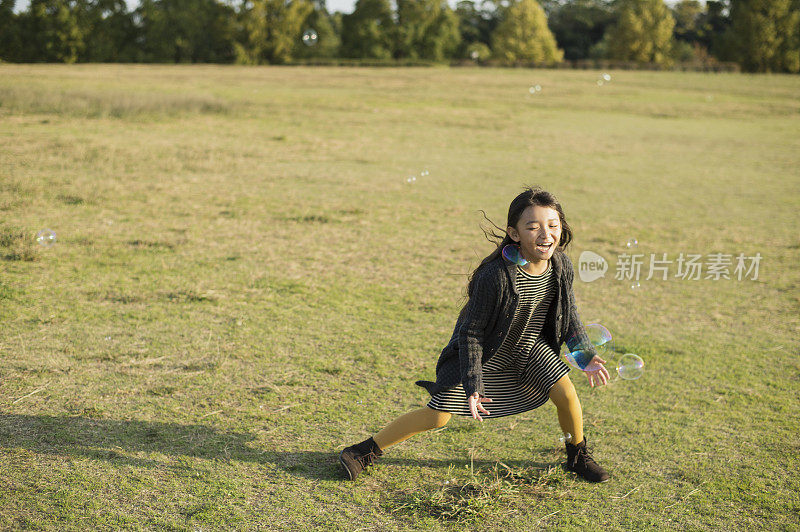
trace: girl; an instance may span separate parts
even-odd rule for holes
[[[609,374],[590,342],[577,313],[572,287],[573,267],[564,250],[572,239],[572,233],[559,203],[553,195],[538,188],[527,188],[512,201],[508,213],[506,233],[495,251],[485,258],[473,273],[467,287],[468,299],[459,315],[450,341],[440,354],[436,368],[436,382],[416,381],[432,395],[427,406],[402,415],[367,440],[343,449],[339,460],[351,481],[389,447],[423,431],[443,427],[454,414],[481,420],[516,414],[537,408],[550,400],[556,405],[560,427],[565,434],[567,469],[590,481],[603,482],[610,477],[589,454],[584,436],[581,405],[568,375],[570,368],[557,356],[565,341],[570,350],[583,349],[591,359],[584,370],[592,386],[606,384]]]

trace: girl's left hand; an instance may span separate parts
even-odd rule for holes
[[[591,387],[595,387],[595,384],[599,385],[603,385],[607,384],[609,377],[608,371],[603,364],[607,363],[599,355],[595,355],[589,363],[584,369],[586,375],[590,382]]]

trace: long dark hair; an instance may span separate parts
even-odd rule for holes
[[[544,190],[537,186],[532,187],[526,186],[523,192],[514,198],[509,207],[507,221],[507,226],[516,227],[523,211],[530,206],[539,206],[552,208],[558,212],[562,228],[560,241],[557,250],[564,251],[573,238],[572,230],[567,222],[561,205],[553,194]],[[469,277],[465,298],[471,297],[474,289],[474,280],[477,273],[484,265],[496,259],[502,252],[503,247],[509,244],[515,244],[512,238],[507,234],[505,229],[499,227],[487,217],[485,212],[481,210],[485,219],[489,221],[495,228],[503,233],[497,234],[492,230],[488,232],[481,226],[485,237],[496,245],[496,249],[481,261]],[[467,307],[465,303],[462,312]]]

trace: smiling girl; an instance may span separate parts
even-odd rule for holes
[[[573,437],[566,440],[567,469],[590,481],[603,482],[610,477],[593,459],[586,447],[581,405],[568,374],[570,368],[557,356],[564,342],[571,351],[579,347],[593,356],[584,371],[592,386],[605,384],[609,376],[602,359],[593,349],[578,315],[572,288],[574,273],[571,261],[563,251],[573,238],[561,206],[553,195],[538,188],[527,188],[510,203],[506,232],[496,250],[484,259],[473,273],[467,287],[468,299],[460,313],[450,340],[440,354],[436,367],[436,381],[416,381],[432,395],[426,406],[400,416],[369,439],[346,448],[340,454],[340,461],[351,481],[389,447],[423,431],[443,427],[453,414],[470,417],[478,421],[516,414],[537,408],[550,400],[555,404],[561,429]]]

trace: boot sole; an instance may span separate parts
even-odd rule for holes
[[[566,465],[562,464],[562,470],[572,475],[573,477],[581,479],[587,482],[594,483],[603,483],[608,482],[612,479],[610,477],[603,480],[596,481],[585,478],[580,475],[576,472],[566,467]]]

